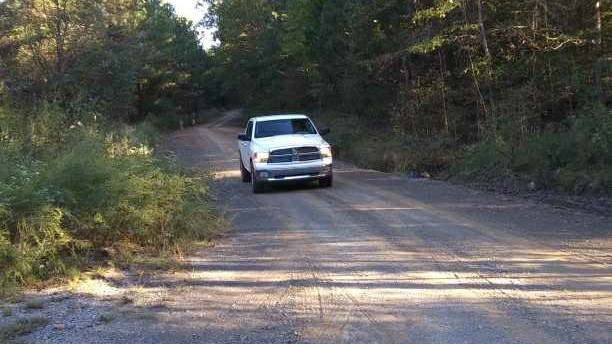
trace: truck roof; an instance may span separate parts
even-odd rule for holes
[[[251,118],[251,120],[253,120],[257,122],[275,120],[294,119],[305,118],[309,118],[305,115],[303,114],[277,114],[275,115],[269,115],[259,116]]]

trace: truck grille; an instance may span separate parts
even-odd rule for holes
[[[301,162],[319,160],[321,159],[320,150],[316,147],[296,147],[292,148],[282,149],[271,151],[270,156],[269,163],[282,163]]]

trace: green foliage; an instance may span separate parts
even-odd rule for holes
[[[577,163],[585,165],[600,165],[612,164],[612,111],[602,112],[587,115],[577,119],[575,125],[575,137],[577,157]]]
[[[429,7],[419,10],[413,15],[412,19],[415,24],[421,24],[424,22],[435,19],[440,20],[444,19],[449,16],[449,13],[460,7],[462,0],[443,0],[439,1],[436,1],[436,3],[433,7]]]
[[[560,188],[566,191],[577,192],[605,193],[612,190],[612,161],[610,153],[612,149],[612,117],[610,113],[599,112],[595,114],[586,115],[575,120],[568,129],[558,132],[546,132],[535,135],[530,135],[527,139],[513,147],[500,140],[493,144],[489,141],[484,141],[475,146],[456,167],[461,171],[469,173],[488,173],[497,174],[509,171],[517,171],[528,175],[541,184]]]
[[[208,101],[203,95],[216,89],[208,80],[209,57],[199,45],[197,32],[192,23],[176,15],[172,6],[159,0],[115,0],[87,2],[72,0],[39,0],[29,1],[7,0],[0,2],[0,265],[0,294],[33,282],[72,274],[93,255],[108,251],[114,259],[130,258],[131,253],[166,254],[178,251],[194,240],[208,238],[215,222],[207,204],[206,182],[201,178],[188,177],[171,162],[155,157],[152,148],[158,141],[159,129],[171,129],[196,120]],[[128,122],[141,122],[134,127],[125,127]]]
[[[209,238],[216,222],[207,205],[206,181],[202,178],[187,176],[171,162],[154,156],[152,147],[158,142],[159,129],[172,129],[197,120],[204,107],[210,104],[203,95],[214,91],[216,86],[208,81],[209,57],[199,45],[197,31],[189,21],[176,15],[172,6],[159,0],[115,0],[87,2],[72,0],[39,0],[29,1],[8,0],[0,2],[0,276],[1,295],[23,285],[72,274],[93,256],[110,253],[113,260],[129,259],[133,253],[167,255],[180,250],[195,240]],[[139,124],[127,128],[129,122]]]
[[[434,139],[430,138],[420,138],[395,132],[380,132],[374,123],[357,122],[349,114],[334,112],[323,112],[312,115],[316,122],[325,127],[331,128],[331,132],[327,138],[336,150],[336,157],[342,160],[352,162],[360,167],[390,172],[408,172],[421,171],[436,172],[447,166],[455,159],[458,152],[449,147],[450,142],[447,136],[440,135]]]
[[[98,121],[115,121],[132,122],[150,116],[163,117],[166,122],[172,122],[174,117],[192,115],[208,105],[202,94],[213,88],[206,77],[209,57],[199,45],[198,34],[192,23],[176,15],[172,6],[159,0],[115,0],[92,2],[69,0],[56,1],[46,0],[26,1],[8,0],[0,3],[0,90],[10,98],[10,102],[37,112],[39,107],[51,103],[60,108],[67,121],[89,121],[94,114]]]
[[[408,50],[411,53],[418,53],[425,54],[433,52],[440,48],[444,46],[448,43],[448,39],[443,36],[435,36],[427,40],[422,41],[410,47]]]
[[[37,157],[22,151],[13,151],[5,145],[0,146],[0,261],[2,267],[0,279],[3,294],[21,285],[72,274],[96,252],[109,251],[113,259],[122,260],[128,259],[136,252],[156,255],[180,252],[194,241],[210,238],[216,227],[215,217],[208,206],[206,182],[204,177],[188,177],[170,161],[155,157],[151,148],[137,139],[151,137],[154,130],[150,124],[142,123],[136,131],[128,130],[127,134],[99,129],[94,126],[79,126],[51,135],[63,137],[64,145],[54,146],[54,151],[37,150]],[[8,136],[10,142],[20,141],[19,132],[6,130],[18,136]],[[18,111],[12,110],[14,116],[19,116]]]
[[[463,167],[471,171],[482,169],[486,171],[491,171],[495,172],[505,170],[508,166],[511,160],[508,144],[498,137],[494,140],[488,140],[480,143],[470,151],[467,154],[463,162]]]
[[[24,282],[30,273],[30,267],[28,263],[21,260],[16,248],[9,240],[6,228],[3,228],[0,234],[0,289],[3,293],[13,290],[18,285]]]

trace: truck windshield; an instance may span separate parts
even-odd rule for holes
[[[281,135],[302,134],[316,134],[316,130],[310,120],[306,118],[300,118],[296,119],[290,119],[274,120],[259,122],[257,122],[255,130],[255,138],[262,138]]]

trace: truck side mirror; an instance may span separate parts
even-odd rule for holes
[[[251,141],[250,136],[249,138],[246,134],[242,133],[238,135],[238,140],[241,141]]]
[[[328,128],[323,128],[319,130],[319,134],[322,136],[324,136],[330,133],[330,129]]]

